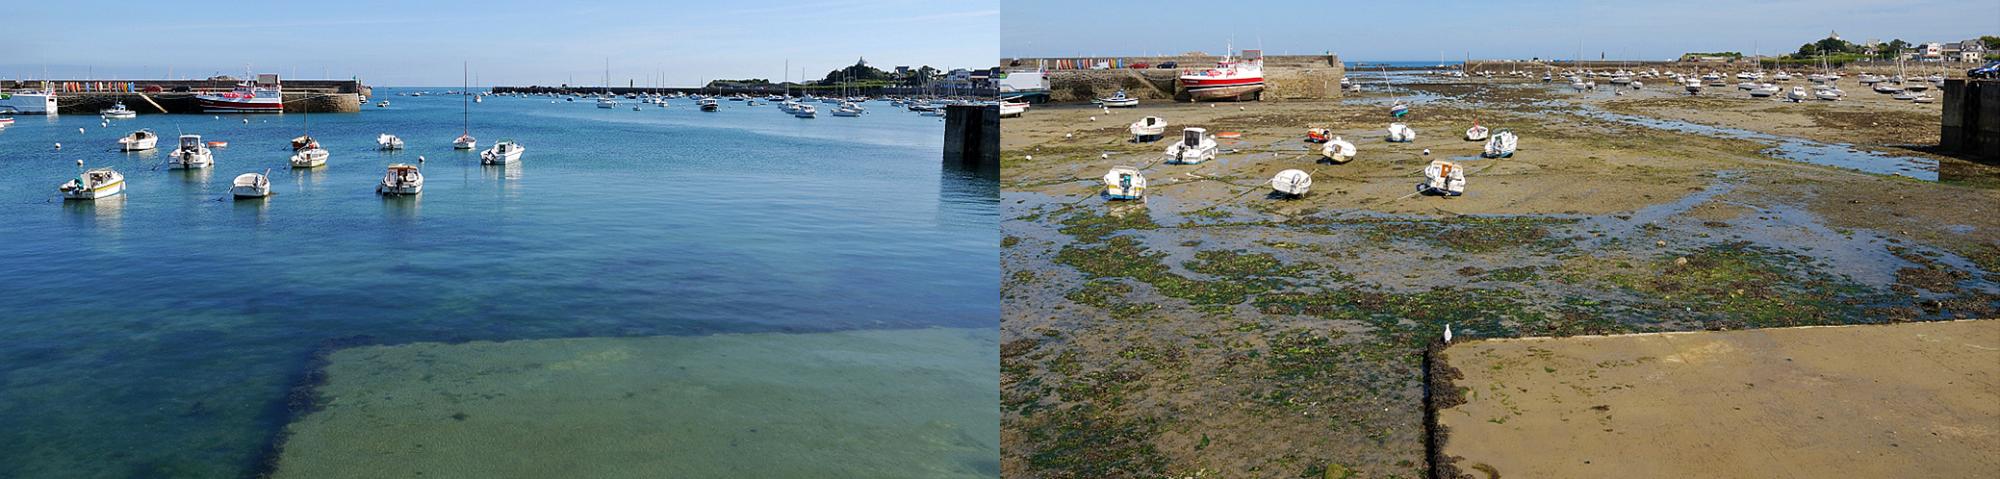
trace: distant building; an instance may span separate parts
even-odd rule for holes
[[[1944,61],[1953,61],[1967,63],[1976,63],[1983,62],[1988,51],[1983,42],[1977,39],[1971,39],[1945,44],[1943,48]]]
[[[894,71],[896,76],[901,77],[905,77],[909,76],[912,72],[911,68],[907,66],[896,66]]]
[[[1924,61],[1942,61],[1944,57],[1944,45],[1938,42],[1929,42],[1922,45],[1919,50]]]

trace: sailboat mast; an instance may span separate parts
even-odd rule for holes
[[[467,88],[466,77],[469,70],[469,62],[462,62],[462,89],[461,93],[462,105],[462,135],[469,135],[469,100],[467,97]]]

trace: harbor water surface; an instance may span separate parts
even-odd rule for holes
[[[877,101],[862,118],[797,119],[765,106],[726,101],[721,112],[700,113],[690,101],[599,110],[587,101],[495,97],[471,106],[469,128],[482,147],[509,137],[528,147],[516,166],[480,166],[476,152],[453,151],[449,144],[462,128],[459,96],[394,97],[400,89],[375,90],[393,105],[349,115],[146,115],[101,126],[96,116],[24,117],[0,132],[0,348],[0,477],[235,477],[258,473],[301,404],[287,396],[310,375],[316,355],[343,345],[587,337],[953,328],[996,329],[999,307],[996,175],[941,165],[942,123]],[[127,177],[125,195],[95,202],[62,201],[55,187],[78,173],[77,159],[89,167],[113,166]],[[226,142],[211,169],[188,172],[163,166],[174,138],[183,131]],[[388,164],[419,162],[427,180],[422,196],[384,199],[372,191]],[[324,169],[290,170],[287,140],[309,130],[333,155]],[[235,175],[269,170],[275,195],[263,200],[231,200],[226,190]],[[161,134],[160,151],[120,153],[115,139],[141,127]],[[377,152],[374,137],[383,132],[401,135],[407,151]],[[810,404],[769,414],[811,414]],[[965,405],[993,414],[991,403]]]

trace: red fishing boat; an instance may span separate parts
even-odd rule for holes
[[[1236,60],[1226,57],[1212,69],[1183,71],[1178,80],[1183,88],[1194,101],[1260,99],[1264,84],[1261,54],[1255,51],[1246,51],[1246,56],[1255,56],[1252,60]]]
[[[253,81],[241,81],[231,92],[197,94],[200,106],[207,112],[260,112],[279,113],[283,111],[282,89],[278,74],[261,74]]]

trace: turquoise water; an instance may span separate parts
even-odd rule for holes
[[[306,115],[145,115],[102,128],[94,115],[22,116],[0,136],[0,346],[0,477],[230,477],[256,472],[278,430],[294,413],[286,394],[305,377],[314,354],[333,344],[871,329],[935,326],[998,327],[997,180],[992,173],[941,167],[942,122],[877,103],[861,118],[795,119],[767,106],[725,102],[722,112],[702,113],[684,100],[665,110],[598,109],[588,103],[493,97],[473,106],[469,127],[484,147],[505,136],[528,147],[517,167],[482,167],[472,152],[453,152],[448,142],[461,131],[458,97],[405,97],[377,89],[394,106],[351,114],[310,115],[310,131],[333,153],[327,167],[309,172],[286,168],[286,141],[306,129]],[[119,153],[114,139],[136,128],[152,128],[169,144],[178,130],[229,142],[210,171],[187,173],[162,168],[165,152]],[[129,186],[123,198],[94,202],[61,202],[54,188],[75,173],[78,160],[123,171]],[[419,198],[383,199],[372,192],[386,165],[421,157],[427,186]],[[232,202],[226,191],[235,174],[268,169],[275,197]],[[383,131],[405,138],[407,152],[377,153],[373,140]]]

